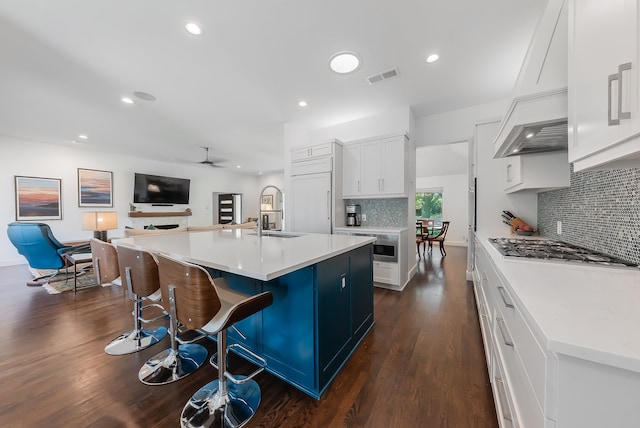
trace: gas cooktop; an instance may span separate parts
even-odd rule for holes
[[[514,257],[549,261],[570,262],[586,263],[609,266],[632,267],[638,267],[638,265],[601,253],[563,242],[547,239],[494,238],[489,239],[501,254],[507,257]]]

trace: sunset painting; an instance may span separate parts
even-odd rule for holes
[[[79,193],[78,197],[80,207],[113,207],[112,182],[112,172],[108,171],[91,170],[87,169],[78,169],[78,189]]]
[[[15,176],[16,206],[16,220],[49,220],[62,219],[61,202],[61,179]]]

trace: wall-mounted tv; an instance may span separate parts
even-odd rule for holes
[[[188,179],[178,178],[145,174],[135,173],[134,186],[134,203],[178,204],[189,204],[190,180]]]

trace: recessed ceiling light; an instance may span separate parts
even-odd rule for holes
[[[435,62],[439,59],[439,55],[437,54],[432,54],[428,56],[426,60],[427,63],[431,63]]]
[[[204,34],[204,31],[196,24],[192,22],[190,22],[185,25],[186,30],[190,33],[190,34],[200,36]]]
[[[81,139],[85,139],[84,140],[88,139],[88,136],[83,134],[81,134],[77,136]]]
[[[341,74],[345,74],[353,72],[358,69],[361,63],[359,57],[355,53],[349,52],[338,52],[330,57],[329,62],[330,68],[335,72]]]
[[[307,105],[308,105],[306,101],[302,100],[298,102],[298,106],[303,107],[307,107]]]
[[[122,96],[121,101],[127,104],[132,104],[134,103],[132,99],[128,97],[123,97]]]

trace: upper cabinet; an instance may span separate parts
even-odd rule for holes
[[[504,159],[504,189],[506,193],[510,193],[522,191],[540,192],[570,186],[570,171],[566,151],[562,152],[539,153],[520,156],[510,156]]]
[[[362,140],[345,144],[343,154],[343,198],[380,197],[400,197],[407,196],[408,173],[408,141],[406,135],[399,135],[382,138]]]
[[[638,63],[639,29],[638,2],[625,0],[569,0],[569,159],[574,165],[574,170],[640,167],[640,67]]]
[[[307,146],[300,148],[295,148],[291,150],[291,162],[303,161],[315,158],[324,157],[332,155],[334,151],[334,142],[327,142],[329,143],[320,144],[313,146]]]

